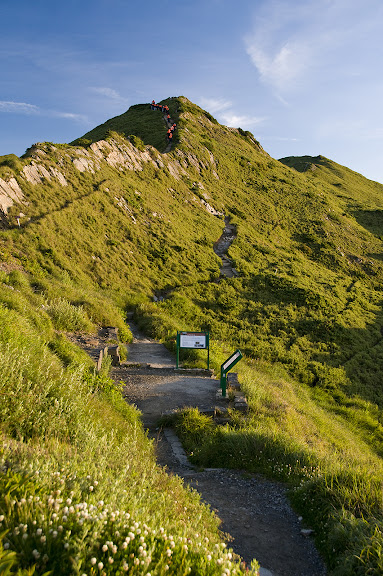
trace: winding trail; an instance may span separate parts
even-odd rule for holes
[[[162,414],[193,405],[206,413],[214,412],[215,406],[222,408],[223,399],[215,394],[220,384],[205,372],[176,370],[174,358],[162,344],[142,335],[132,321],[130,327],[134,338],[128,349],[128,360],[120,365],[112,368],[111,375],[116,382],[124,382],[124,397],[141,411],[143,425],[155,444],[158,465],[165,467],[168,474],[176,474],[201,495],[201,499],[217,514],[221,521],[221,529],[229,546],[249,564],[255,557],[261,565],[260,576],[326,576],[326,570],[316,550],[312,540],[304,535],[301,522],[289,505],[286,488],[282,484],[269,481],[259,475],[246,473],[240,470],[206,468],[200,471],[190,464],[180,442],[172,429],[158,429],[158,420]],[[225,277],[230,278],[238,275],[226,253],[237,235],[236,227],[226,215],[223,233],[214,246],[214,251],[222,260],[218,282]],[[78,344],[87,349],[88,353],[105,345],[104,334],[99,334],[100,339],[79,339]],[[154,299],[162,299],[169,294],[165,292]],[[171,151],[170,141],[164,153]]]
[[[220,257],[222,261],[222,265],[220,271],[220,277],[233,277],[238,275],[237,271],[234,268],[230,259],[227,255],[228,250],[237,235],[236,226],[230,222],[230,217],[225,216],[225,226],[222,234],[218,241],[214,245],[214,252]]]
[[[175,370],[175,360],[163,345],[140,334],[135,325],[131,323],[134,339],[128,350],[128,361],[112,370],[112,377],[117,381],[124,383],[124,397],[142,411],[142,423],[155,443],[158,464],[165,467],[169,474],[177,474],[190,486],[199,492],[203,501],[211,507],[222,521],[221,528],[226,535],[228,545],[248,563],[255,557],[261,565],[260,576],[325,576],[326,571],[311,539],[304,536],[301,531],[303,526],[289,505],[285,487],[281,484],[269,481],[258,475],[245,473],[239,470],[207,468],[201,471],[196,469],[189,463],[179,440],[171,429],[158,429],[157,424],[158,418],[165,412],[188,406],[196,406],[205,411],[217,404],[216,391],[220,383],[208,375],[192,374],[187,371]]]

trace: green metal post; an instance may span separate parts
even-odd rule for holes
[[[220,382],[222,393],[222,397],[226,397],[226,391],[227,377],[225,371],[224,373],[221,367],[221,375]]]

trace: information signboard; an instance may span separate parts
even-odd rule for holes
[[[176,367],[179,368],[179,351],[181,348],[186,349],[207,349],[207,368],[209,371],[209,332],[189,332],[183,331],[181,332],[177,332],[177,350]]]
[[[179,335],[180,345],[179,343],[180,348],[188,348],[207,349],[207,336],[205,332],[200,333],[186,332],[181,332]]]

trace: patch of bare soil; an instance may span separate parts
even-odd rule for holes
[[[237,235],[236,226],[230,222],[230,219],[227,215],[225,218],[225,226],[222,235],[214,245],[214,252],[221,258],[222,262],[220,270],[220,277],[228,277],[230,278],[238,275],[230,260],[227,255],[227,251]]]

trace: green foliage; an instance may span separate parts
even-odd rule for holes
[[[37,453],[51,454],[51,443],[58,442],[68,458],[78,451],[84,456],[84,467],[94,468],[110,446],[116,451],[116,459],[101,461],[115,473],[121,461],[138,463],[151,450],[136,440],[139,428],[137,413],[122,402],[120,392],[107,377],[108,365],[99,376],[60,331],[92,331],[98,326],[118,326],[120,340],[132,340],[123,311],[132,310],[141,329],[173,346],[176,330],[210,330],[214,369],[237,347],[253,362],[245,379],[251,411],[246,416],[233,415],[229,426],[221,428],[192,411],[176,424],[196,462],[244,468],[287,481],[296,488],[296,503],[318,531],[318,544],[337,573],[379,572],[382,515],[377,503],[381,495],[373,480],[380,475],[383,446],[382,330],[383,230],[381,207],[383,187],[321,156],[273,160],[263,150],[250,132],[222,127],[210,115],[184,97],[164,99],[177,123],[177,139],[170,154],[160,154],[166,146],[166,127],[161,114],[151,110],[149,104],[138,105],[89,132],[71,145],[35,144],[22,162],[11,155],[0,159],[0,174],[4,178],[17,177],[24,164],[37,164],[42,174],[56,175],[32,184],[23,177],[24,211],[22,226],[0,231],[0,262],[1,382],[8,387],[0,397],[4,413],[3,430],[22,452],[25,441],[38,443]],[[223,221],[208,212],[208,205],[229,217],[238,232],[228,254],[239,276],[218,281],[220,262],[212,247],[222,233]],[[178,511],[158,513],[147,503],[148,518],[178,526]],[[133,479],[150,473],[138,467],[128,475],[137,514],[141,497]],[[189,365],[200,365],[202,354],[192,351],[183,360]],[[151,485],[147,492],[158,504],[156,489]],[[121,488],[126,479],[126,471],[116,480]],[[100,149],[88,145],[106,138]],[[133,449],[123,453],[121,439]],[[57,170],[65,177],[66,186],[57,178]],[[86,477],[77,461],[78,478]],[[106,475],[104,487],[113,481]],[[98,423],[100,410],[106,417]],[[82,562],[90,558],[82,551]]]
[[[163,152],[166,146],[166,126],[163,120],[163,116],[160,112],[151,110],[149,103],[131,106],[124,114],[115,117],[111,119],[87,133],[78,140],[73,141],[72,145],[81,145],[80,141],[87,140],[91,142],[95,142],[106,138],[112,132],[123,134],[125,138],[129,138],[134,146],[141,150],[148,144]],[[169,104],[171,118],[177,122],[178,116],[172,101],[164,100],[160,104]]]
[[[138,149],[142,151],[145,150],[145,145],[141,138],[133,134],[128,136],[133,145]]]
[[[76,142],[77,145],[85,148],[89,147],[92,142],[92,140],[85,138],[79,138]]]
[[[195,494],[185,490],[178,478],[169,476],[155,464],[151,445],[139,423],[138,411],[122,399],[121,390],[107,375],[107,365],[99,375],[84,366],[81,354],[75,353],[63,336],[57,337],[47,347],[32,326],[15,311],[0,308],[2,329],[0,336],[0,399],[2,446],[0,450],[0,527],[2,531],[0,545],[0,566],[4,574],[75,574],[102,570],[107,574],[117,574],[128,569],[144,575],[150,570],[152,574],[189,572],[220,575],[225,567],[230,565],[233,574],[243,574],[241,567],[232,563],[232,553],[219,543],[217,522]],[[186,522],[179,523],[180,513]],[[56,356],[56,351],[65,365]]]
[[[59,299],[48,302],[46,306],[46,311],[52,319],[55,329],[73,332],[78,331],[92,331],[93,325],[87,316],[82,306],[74,306],[65,299],[61,298]]]
[[[11,175],[7,169],[8,168],[12,170],[12,172],[17,172],[22,171],[23,163],[16,155],[12,154],[7,154],[9,155],[0,156],[0,175]]]

